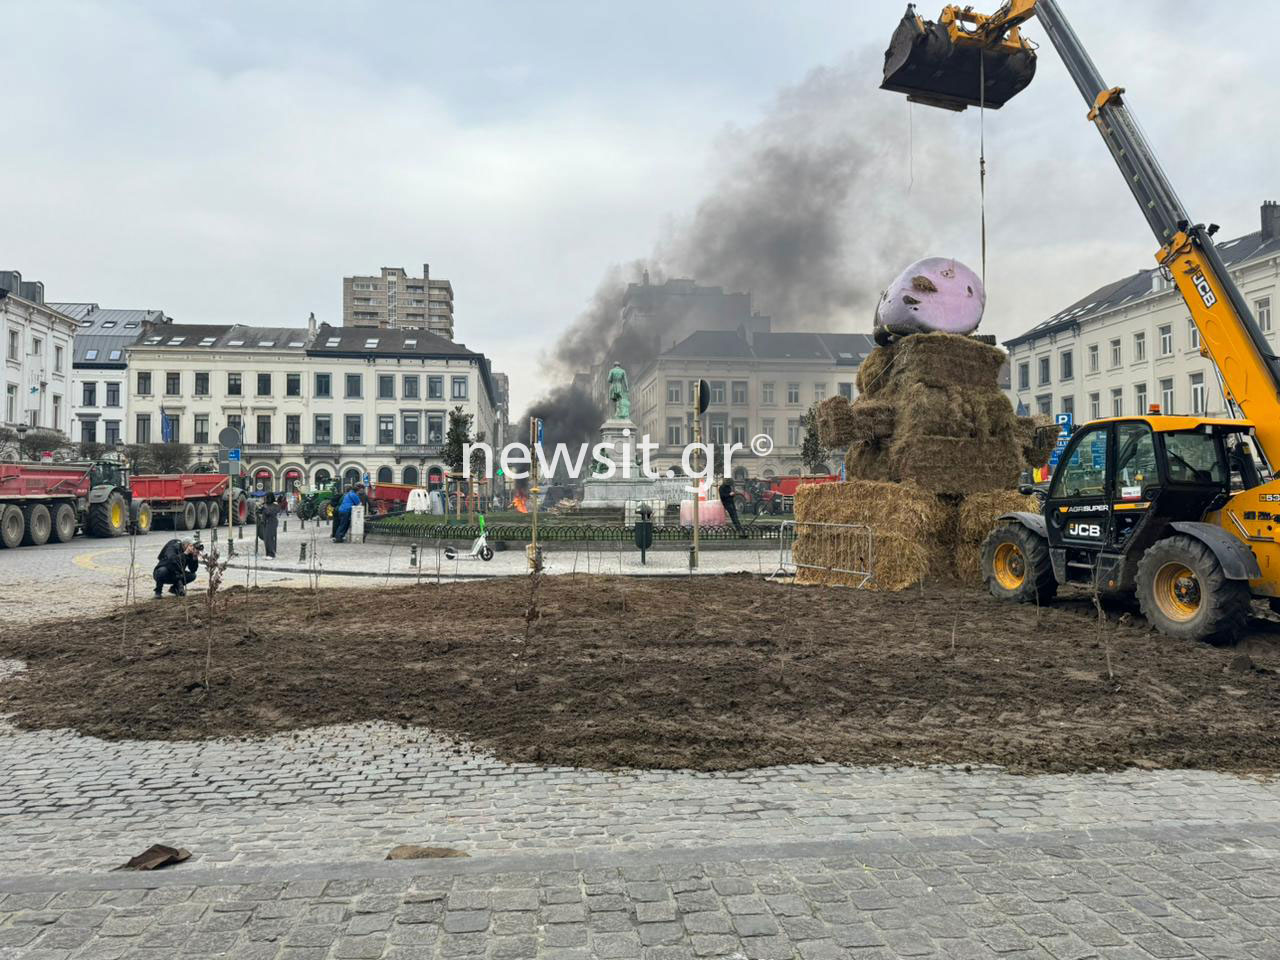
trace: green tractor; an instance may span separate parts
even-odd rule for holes
[[[304,520],[315,518],[327,520],[332,520],[340,495],[340,481],[334,480],[315,489],[302,494],[299,500],[297,512],[299,517]]]

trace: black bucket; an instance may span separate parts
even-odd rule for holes
[[[983,49],[976,44],[954,44],[946,27],[933,22],[919,20],[911,6],[895,31],[885,54],[883,89],[904,93],[913,101],[958,111],[982,104],[996,110],[1027,86],[1035,75],[1036,55],[1030,47],[1024,46],[1017,52]],[[985,73],[985,98],[980,97],[981,80]]]

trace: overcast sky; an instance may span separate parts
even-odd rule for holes
[[[905,5],[883,0],[778,3],[759,0],[487,3],[79,2],[5,0],[4,144],[0,151],[0,266],[44,282],[49,299],[163,309],[179,321],[301,325],[309,314],[340,323],[342,276],[388,265],[419,271],[423,262],[455,285],[457,338],[512,375],[515,415],[538,393],[547,375],[539,359],[584,307],[609,267],[654,253],[716,188],[735,149],[821,67],[853,72],[848,94],[876,120],[867,122],[875,218],[849,223],[863,241],[930,255],[951,255],[978,267],[977,110],[956,115],[914,106],[877,89],[879,57]],[[1213,5],[1182,0],[1061,0],[1108,83],[1123,86],[1193,217],[1221,223],[1226,237],[1257,229],[1259,203],[1280,196],[1274,170],[1280,150],[1274,41],[1280,30],[1280,4]],[[1103,283],[1151,264],[1155,245],[1052,49],[1042,45],[1038,75],[1026,93],[985,119],[988,163],[988,333],[1013,336]],[[873,291],[893,279],[861,258],[849,256],[848,274]],[[839,329],[870,331],[870,315],[832,318]]]

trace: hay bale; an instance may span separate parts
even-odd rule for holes
[[[891,532],[879,534],[869,541],[863,538],[838,538],[811,530],[808,534],[802,533],[802,525],[798,525],[798,534],[792,557],[799,563],[815,563],[853,570],[867,570],[869,564],[874,576],[864,587],[875,590],[898,591],[915,585],[932,574],[930,551],[921,543]],[[860,586],[861,577],[830,570],[798,566],[796,574],[797,583],[807,584]],[[871,553],[869,559],[866,552],[869,542]]]
[[[872,397],[887,387],[888,372],[893,363],[894,353],[892,347],[878,347],[865,357],[857,370],[856,383],[860,397]]]
[[[1001,515],[1013,512],[1040,512],[1037,497],[1020,494],[1015,490],[995,490],[971,494],[962,501],[957,512],[957,543],[980,545]]]
[[[909,479],[935,493],[962,496],[989,490],[1007,489],[1015,485],[1022,468],[1022,461],[1014,436],[983,439],[930,436],[897,436],[891,445],[888,456],[892,476],[901,480]]]
[[[853,413],[849,400],[839,395],[828,398],[818,405],[816,417],[820,440],[823,447],[829,449],[844,448],[856,439]]]
[[[887,482],[893,480],[891,468],[887,455],[888,445],[878,440],[852,443],[845,454],[845,474],[849,481],[857,480]]]
[[[898,408],[894,403],[880,400],[859,401],[850,407],[850,414],[852,435],[846,443],[884,440],[892,436],[895,432]]]
[[[1038,414],[1030,417],[1014,417],[1014,427],[1026,466],[1031,467],[1041,467],[1047,464],[1058,436],[1058,428],[1051,418],[1043,414]]]
[[[905,337],[886,349],[893,351],[891,369],[886,378],[902,386],[917,382],[940,387],[963,385],[973,389],[989,388],[998,389],[998,373],[1006,358],[1004,352],[970,337],[943,333],[929,333]]]

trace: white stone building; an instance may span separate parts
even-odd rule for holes
[[[662,354],[633,378],[632,389],[632,418],[643,433],[661,445],[652,458],[655,467],[679,469],[682,448],[693,441],[692,389],[699,379],[706,379],[712,392],[704,421],[704,442],[749,444],[753,436],[766,433],[775,442],[772,454],[759,458],[745,451],[735,459],[735,476],[767,478],[807,473],[800,456],[805,412],[815,403],[837,394],[854,399],[857,368],[875,345],[869,335],[702,330],[693,333]],[[833,456],[827,467],[837,466],[839,457]]]
[[[76,323],[45,303],[43,283],[23,281],[18,271],[0,271],[0,383],[3,387],[0,411],[0,424],[15,428],[19,425],[58,431],[70,437],[72,341]]]
[[[1010,353],[1011,373],[1009,396],[1017,409],[1048,414],[1071,413],[1077,423],[1100,417],[1146,413],[1151,404],[1159,404],[1165,413],[1224,415],[1228,412],[1213,362],[1200,354],[1199,336],[1183,299],[1172,282],[1154,267],[1107,285],[1005,344]],[[1275,310],[1280,301],[1280,214],[1275,203],[1263,204],[1261,230],[1217,245],[1272,349],[1277,345]]]

